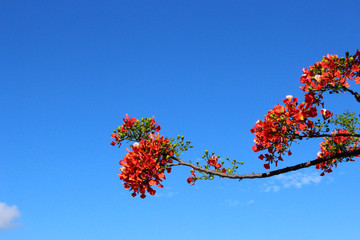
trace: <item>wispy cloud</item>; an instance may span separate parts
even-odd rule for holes
[[[159,191],[158,190],[154,196],[157,197],[172,197],[178,194],[180,192],[175,191],[171,191],[171,187],[165,187],[165,188],[161,190],[161,192]]]
[[[238,206],[240,202],[237,200],[225,200],[225,202],[228,206],[232,206],[233,207]]]
[[[250,201],[247,201],[248,206],[250,204],[252,204],[256,201],[252,200],[248,200]]]
[[[305,185],[314,184],[318,184],[322,179],[318,172],[315,172],[306,174],[298,172],[294,173],[293,173],[275,176],[272,181],[267,181],[269,182],[264,183],[263,187],[265,192],[271,192],[269,191],[277,192],[282,188],[292,188],[290,187],[300,188]]]
[[[16,218],[20,217],[21,214],[16,205],[9,206],[5,203],[4,202],[0,202],[0,230],[12,228],[16,226],[16,224],[12,221]]]
[[[233,207],[237,207],[239,205],[244,206],[245,204],[249,205],[255,203],[255,201],[254,200],[250,200],[245,202],[237,200],[225,200],[225,204],[228,206]]]

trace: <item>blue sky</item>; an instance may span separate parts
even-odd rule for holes
[[[197,160],[206,149],[245,162],[239,173],[263,172],[263,164],[251,150],[253,139],[250,129],[266,112],[289,94],[302,98],[299,80],[302,68],[310,66],[328,53],[342,55],[347,51],[354,53],[359,47],[360,29],[358,13],[360,5],[359,1],[171,1],[167,0],[141,1],[35,1],[2,0],[0,4],[0,107],[1,111],[0,152],[0,238],[9,240],[118,239],[208,239],[239,238],[250,239],[357,239],[360,235],[360,216],[359,162],[341,164],[334,172],[321,178],[315,167],[268,179],[236,181],[222,179],[200,182],[190,188],[186,182],[190,169],[183,167],[175,168],[154,197],[134,198],[124,189],[118,178],[120,160],[126,152],[124,145],[121,149],[110,146],[110,135],[113,129],[120,125],[125,114],[138,118],[155,116],[165,136],[173,137],[180,133],[193,142],[194,148],[182,156],[184,160]],[[319,149],[319,141],[313,141],[295,147],[293,156],[285,160],[282,167],[314,159]],[[349,95],[326,96],[326,107],[338,114],[348,108],[354,111],[360,109]],[[360,87],[352,84],[353,89],[359,91]]]

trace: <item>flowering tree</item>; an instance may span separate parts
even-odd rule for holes
[[[335,55],[328,55],[307,69],[303,69],[303,74],[300,79],[302,85],[300,89],[304,91],[304,102],[299,102],[298,98],[288,95],[283,101],[283,105],[278,104],[265,115],[264,120],[258,120],[250,131],[255,134],[252,150],[261,153],[258,158],[265,161],[264,168],[269,169],[273,165],[277,166],[278,161],[283,161],[283,157],[292,154],[290,148],[292,143],[313,138],[323,138],[316,159],[292,166],[262,173],[246,174],[237,174],[237,168],[244,163],[227,159],[220,162],[220,156],[206,150],[202,158],[205,164],[186,162],[180,159],[180,154],[193,146],[181,136],[169,139],[159,134],[161,127],[155,122],[154,118],[130,118],[127,114],[123,124],[116,129],[111,135],[113,139],[111,145],[120,147],[123,141],[131,142],[130,148],[125,156],[120,162],[121,167],[119,177],[123,182],[125,189],[129,189],[134,197],[139,194],[141,198],[146,198],[146,191],[151,195],[155,194],[154,186],[163,187],[162,182],[165,178],[165,172],[170,174],[172,167],[183,165],[191,168],[191,174],[187,181],[191,186],[199,179],[212,179],[216,176],[235,179],[264,178],[297,170],[315,165],[321,171],[320,176],[332,172],[332,169],[342,162],[354,161],[354,157],[360,156],[359,132],[360,128],[358,118],[355,114],[348,111],[342,114],[334,116],[332,112],[324,108],[323,94],[327,92],[332,93],[350,93],[360,104],[360,94],[350,89],[350,82],[360,83],[360,52],[358,51],[352,56],[347,52],[345,57],[339,57]],[[314,120],[319,114],[320,118]]]

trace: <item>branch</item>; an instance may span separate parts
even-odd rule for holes
[[[182,165],[191,167],[197,171],[225,178],[238,179],[243,179],[264,178],[271,177],[277,175],[286,173],[291,171],[295,171],[300,169],[309,167],[320,163],[334,159],[348,157],[360,156],[360,149],[355,150],[336,154],[320,158],[310,161],[292,166],[272,171],[264,173],[244,174],[241,175],[237,174],[230,174],[219,172],[217,172],[197,166],[187,162],[185,162],[178,158],[174,157],[171,158],[179,162],[171,165],[174,166]]]
[[[328,134],[312,135],[297,135],[298,137],[303,138],[310,138],[327,137],[334,137],[338,136],[353,137],[360,137],[360,134],[341,134],[335,133],[337,134]]]
[[[344,87],[343,89],[346,91],[350,92],[355,98],[359,103],[360,101],[360,94],[356,92]]]

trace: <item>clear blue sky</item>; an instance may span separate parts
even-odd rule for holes
[[[126,113],[133,117],[155,117],[162,127],[162,134],[171,137],[181,134],[193,142],[194,149],[183,155],[184,160],[197,160],[205,149],[246,162],[239,173],[264,172],[263,164],[251,150],[254,140],[249,128],[271,108],[289,94],[303,98],[299,81],[302,68],[313,64],[329,53],[343,55],[345,51],[355,52],[360,46],[359,1],[264,1],[163,0],[143,1],[96,1],[74,0],[50,1],[2,0],[0,4],[0,107],[1,114],[0,149],[0,204],[14,220],[0,230],[0,240],[56,240],[175,239],[274,239],[285,240],[320,239],[334,240],[341,239],[354,240],[360,237],[360,215],[359,162],[341,164],[334,172],[321,178],[315,168],[268,179],[236,181],[220,179],[213,181],[198,182],[191,188],[186,182],[190,169],[183,167],[175,168],[164,183],[165,188],[157,191],[156,197],[133,198],[118,179],[119,161],[126,154],[125,146],[119,149],[110,145],[110,134],[121,122]],[[280,166],[286,166],[314,159],[319,149],[319,141],[294,147],[294,154]],[[360,110],[351,97],[345,95],[327,96],[327,108],[339,114],[345,109]],[[353,89],[359,91],[360,87],[352,84]]]

